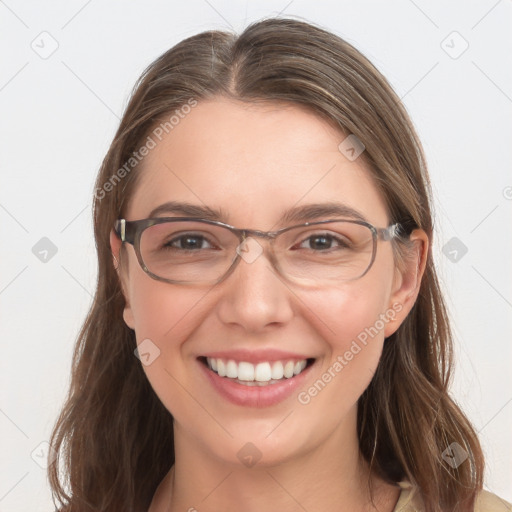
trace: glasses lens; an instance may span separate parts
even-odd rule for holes
[[[311,280],[316,282],[324,280],[351,280],[362,276],[368,269],[374,259],[375,243],[373,232],[368,226],[346,221],[341,221],[294,228],[282,233],[276,242],[275,248],[277,258],[284,273],[296,279],[306,281]]]
[[[177,282],[212,282],[222,277],[229,268],[236,254],[236,248],[239,242],[237,237],[229,230],[222,227],[199,222],[164,222],[146,228],[142,233],[140,241],[140,253],[147,270],[158,277]]]
[[[274,242],[275,262],[282,274],[300,282],[317,284],[322,281],[343,280],[352,280],[362,276],[369,268],[374,258],[376,242],[372,231],[368,226],[346,221],[337,221],[293,228],[281,233]],[[149,272],[160,278],[175,282],[212,283],[221,279],[229,269],[237,256],[238,237],[227,228],[202,222],[185,221],[159,223],[147,228],[142,232],[140,240],[140,253],[144,265]]]

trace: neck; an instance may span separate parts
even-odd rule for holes
[[[158,490],[149,512],[194,512],[233,511],[257,512],[278,510],[284,512],[303,510],[317,512],[328,510],[345,511],[368,511],[391,512],[399,496],[399,487],[389,485],[375,477],[369,478],[374,500],[373,504],[368,486],[369,474],[368,466],[359,453],[356,429],[347,430],[342,428],[314,449],[291,456],[284,462],[263,465],[264,460],[252,467],[245,467],[237,461],[221,460],[211,454],[179,428],[175,426],[176,459],[174,465]]]

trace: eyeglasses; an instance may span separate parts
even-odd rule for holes
[[[256,238],[268,240],[268,259],[281,276],[291,281],[304,285],[317,285],[325,282],[354,280],[364,276],[369,270],[375,260],[378,240],[389,241],[399,234],[400,224],[394,224],[386,228],[377,228],[364,221],[340,219],[310,222],[270,232],[247,229],[239,229],[221,222],[194,218],[172,217],[129,221],[122,219],[115,221],[114,229],[120,240],[133,245],[140,265],[147,274],[154,279],[175,284],[217,284],[226,278],[234,269],[241,259],[252,264],[265,250]]]

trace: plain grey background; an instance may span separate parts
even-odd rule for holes
[[[68,388],[72,349],[95,289],[96,261],[91,224],[91,207],[95,175],[112,138],[134,82],[149,63],[174,44],[188,36],[209,29],[234,29],[238,32],[257,19],[280,14],[303,18],[333,31],[355,45],[380,69],[403,99],[424,144],[436,200],[436,235],[434,251],[453,321],[457,364],[451,391],[478,430],[487,457],[486,488],[511,501],[512,451],[511,321],[512,295],[510,218],[512,207],[512,133],[511,0],[455,1],[396,0],[392,2],[327,0],[311,2],[296,0],[250,2],[219,0],[193,0],[189,2],[139,1],[130,2],[85,0],[34,2],[0,1],[0,32],[2,55],[0,66],[0,130],[1,149],[0,230],[2,243],[0,273],[1,355],[0,433],[0,511],[53,511],[43,463],[49,435]]]

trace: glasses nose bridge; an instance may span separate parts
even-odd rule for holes
[[[243,229],[239,231],[240,241],[241,246],[247,239],[253,238],[263,239],[268,242],[268,247],[270,251],[270,259],[273,260],[275,256],[274,255],[274,248],[273,246],[276,239],[280,232],[278,231],[265,231],[250,229]]]
[[[242,240],[252,237],[262,238],[271,241],[275,239],[278,233],[274,231],[265,231],[249,229],[240,229]]]
[[[277,263],[273,243],[279,233],[275,231],[265,231],[250,229],[238,229],[236,233],[239,239],[239,243],[236,249],[237,256],[233,261],[232,265],[223,279],[228,276],[243,259],[246,263],[252,263],[262,255],[266,256],[273,268],[278,271],[279,264]],[[268,242],[266,251],[257,239],[263,239]],[[254,240],[255,245],[250,243],[250,239]]]

